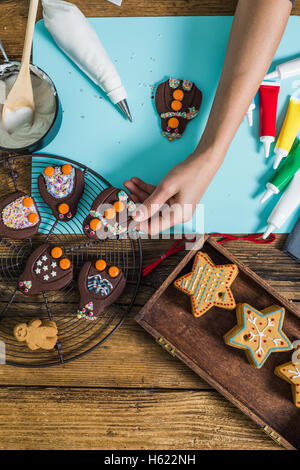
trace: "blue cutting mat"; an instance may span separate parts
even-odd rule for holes
[[[33,52],[34,62],[46,71],[52,78],[57,87],[64,111],[62,128],[58,136],[43,152],[67,156],[96,170],[116,186],[121,186],[124,180],[136,176],[156,185],[169,169],[193,151],[205,126],[223,63],[226,45],[233,17],[160,17],[154,18],[93,18],[89,19],[119,71],[128,94],[128,100],[134,121],[133,125],[125,120],[97,87],[84,76],[57,48],[41,21],[36,26]],[[258,141],[258,107],[254,117],[254,126],[251,130],[244,119],[230,148],[225,161],[203,198],[205,219],[203,228],[200,220],[186,224],[186,231],[217,231],[233,233],[247,233],[265,230],[267,218],[279,197],[275,196],[262,206],[259,201],[272,171],[273,158],[264,159],[263,148]],[[151,97],[153,85],[170,77],[193,80],[203,92],[203,103],[198,117],[190,123],[183,138],[171,143],[161,136],[159,121],[154,109],[154,101]],[[300,21],[298,17],[291,18],[272,65],[299,55],[300,49],[298,42]],[[278,127],[281,125],[287,105],[287,96],[293,92],[294,79],[282,81],[279,100]],[[298,212],[281,228],[280,232],[289,232],[298,217]]]

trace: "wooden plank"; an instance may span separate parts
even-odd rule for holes
[[[109,449],[113,450],[148,449],[189,450],[214,449],[263,449],[274,450],[280,448],[246,417],[215,392],[184,391],[128,390],[92,390],[84,388],[72,389],[33,389],[9,387],[2,387],[0,391],[1,408],[0,413],[0,449],[34,450],[39,449]]]
[[[163,344],[167,344],[174,354],[229,400],[260,425],[267,425],[273,429],[283,445],[288,449],[300,447],[299,435],[300,427],[295,427],[291,433],[288,424],[295,419],[296,409],[282,381],[276,381],[274,375],[275,366],[290,359],[290,352],[272,355],[263,367],[263,373],[250,366],[243,353],[239,353],[224,344],[223,335],[236,325],[236,316],[234,312],[229,313],[213,305],[207,314],[195,319],[191,314],[190,299],[174,288],[173,280],[191,271],[193,251],[190,251],[141,311],[136,319],[156,340],[161,339]],[[232,293],[237,304],[246,302],[261,311],[271,305],[279,305],[285,307],[284,331],[291,340],[300,337],[300,314],[290,303],[244,265],[227,250],[219,244],[209,239],[200,251],[208,254],[215,265],[236,264],[240,272],[231,286]],[[270,390],[270,383],[275,384]],[[216,361],[216,357],[221,359]]]

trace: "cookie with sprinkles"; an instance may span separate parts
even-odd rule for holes
[[[170,78],[170,79],[158,85],[155,96],[155,100],[156,108],[161,120],[162,135],[171,141],[180,139],[185,131],[187,124],[198,115],[202,100],[202,93],[192,81]]]
[[[73,280],[73,265],[71,261],[60,246],[56,246],[49,244],[43,244],[36,249],[28,258],[24,271],[19,278],[18,283],[18,288],[23,294],[31,296],[44,292],[59,290],[68,285]]]
[[[136,208],[135,204],[129,198],[128,194],[124,191],[113,187],[109,187],[102,191],[96,198],[92,204],[90,212],[83,221],[83,230],[86,236],[94,240],[104,240],[113,237],[117,237],[130,231],[134,230],[135,224],[132,218],[132,214],[135,212]]]
[[[78,205],[84,190],[85,183],[84,179],[84,175],[82,171],[74,167],[70,164],[63,164],[65,165],[55,167],[49,166],[44,169],[43,173],[38,176],[38,187],[42,198],[50,207],[55,218],[63,222],[66,222],[74,218],[76,214]]]
[[[108,263],[103,259],[99,259],[93,262],[86,262],[81,269],[78,279],[78,287],[80,294],[80,300],[77,313],[77,317],[80,319],[95,320],[103,312],[105,308],[114,303],[121,295],[126,285],[126,279],[122,270],[120,267]]]
[[[296,349],[292,355],[291,361],[278,366],[275,368],[274,372],[277,376],[291,385],[292,389],[292,394],[294,403],[296,407],[300,407],[300,350],[299,346],[300,340],[293,341],[293,345]]]
[[[285,308],[275,305],[271,306],[260,311],[246,303],[238,305],[236,311],[237,325],[224,335],[224,340],[227,345],[239,349],[245,350],[248,361],[256,368],[261,368],[268,358],[271,353],[276,352],[290,351],[293,347],[290,341],[282,330],[285,312]]]
[[[195,317],[199,317],[206,313],[211,308],[215,306],[218,307],[231,310],[236,307],[235,300],[231,291],[230,287],[238,274],[238,270],[237,266],[233,264],[227,265],[215,265],[207,254],[200,251],[195,256],[193,267],[191,272],[181,277],[174,282],[174,286],[179,290],[189,295],[191,300],[192,311]]]
[[[41,217],[35,201],[33,197],[22,192],[15,192],[3,199],[0,203],[0,236],[18,240],[32,237],[37,234],[41,221]]]

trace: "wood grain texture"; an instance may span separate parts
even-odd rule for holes
[[[110,449],[114,450],[147,449],[184,449],[188,450],[215,449],[279,449],[276,445],[255,425],[230,404],[215,392],[183,391],[130,390],[92,390],[84,388],[72,389],[44,388],[44,389],[5,387],[0,389],[1,412],[0,449],[43,449]]]
[[[31,370],[0,366],[0,422],[0,449],[7,449],[154,449],[279,449],[255,424],[219,395],[181,362],[171,357],[156,344],[151,337],[136,324],[133,317],[161,284],[184,256],[182,252],[163,262],[157,270],[144,279],[132,313],[123,326],[105,345],[84,358],[61,367]],[[233,15],[238,0],[124,0],[121,9],[105,0],[73,0],[87,16],[156,16],[179,15]],[[300,266],[279,250],[286,236],[280,236],[274,245],[264,247],[246,242],[229,242],[227,248],[290,300],[300,301]],[[0,35],[9,56],[20,60],[22,50],[29,0],[1,0],[0,5]],[[154,261],[172,245],[173,240],[144,240],[144,266]],[[29,182],[30,168],[24,166],[18,169],[25,188]],[[0,195],[7,192],[8,177],[4,175],[0,177]],[[293,13],[300,14],[300,0],[297,0]],[[38,311],[40,305],[36,304],[31,306]],[[0,284],[1,296],[5,287]]]

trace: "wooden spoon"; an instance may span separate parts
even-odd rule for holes
[[[32,124],[33,120],[35,107],[32,84],[30,74],[30,66],[29,68],[32,45],[34,29],[37,13],[39,0],[30,0],[30,4],[27,25],[24,45],[22,59],[18,76],[4,103],[2,114],[2,123],[4,128],[10,133],[11,133],[23,124],[26,123]]]

